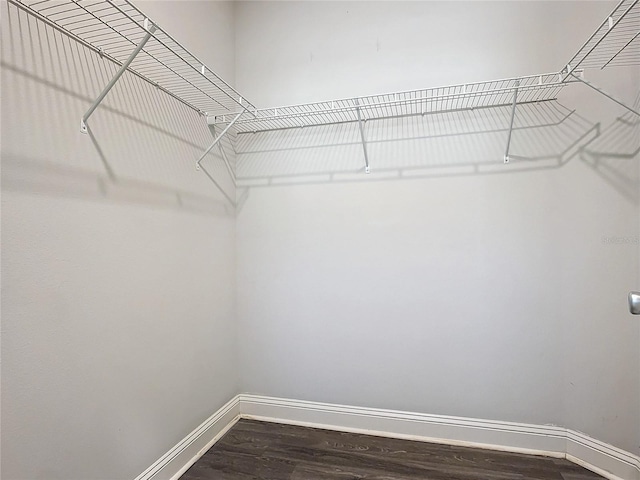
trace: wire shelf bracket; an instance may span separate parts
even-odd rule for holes
[[[357,118],[359,126],[359,130],[363,149],[365,164],[365,173],[368,174],[370,173],[370,168],[367,150],[366,139],[365,140],[364,128],[358,98],[354,99],[354,104],[356,108]]]
[[[568,76],[589,87],[593,90],[604,96],[619,105],[638,116],[640,116],[640,112],[629,106],[623,102],[617,99],[600,88],[589,82],[584,79],[583,76],[584,72],[580,72],[579,75],[575,75],[572,71],[569,70],[569,66],[566,67],[569,71]]]
[[[640,113],[627,105],[623,102],[617,99],[598,87],[580,77],[575,75],[571,73],[571,76],[580,82],[588,86],[595,91],[606,97],[616,103],[638,116],[640,116]]]
[[[516,110],[518,92],[519,82],[517,79],[515,83],[517,88],[514,88],[510,122],[505,153],[503,161],[506,164],[510,162],[510,156],[509,156],[511,140],[514,122]]]
[[[235,116],[227,125],[223,130],[214,140],[199,158],[196,162],[196,169],[199,170],[201,169],[201,163],[202,161],[216,145],[219,145],[219,143],[222,139],[233,126],[245,111],[248,111],[246,106],[241,112],[235,115]],[[211,124],[208,119],[208,124],[211,125]]]
[[[156,29],[155,25],[147,18],[144,19],[144,28],[147,32],[134,50],[124,63],[120,67],[114,76],[105,87],[83,116],[81,120],[81,125],[80,129],[81,133],[87,134],[87,123],[89,118],[109,92],[115,85],[120,78],[125,72],[152,36]]]
[[[221,142],[218,142],[218,148],[221,155],[226,168],[232,181],[235,187],[237,185],[237,181],[235,173],[231,166],[231,165],[227,156],[224,148]],[[216,138],[216,128],[215,123],[212,116],[208,116],[207,119],[208,126],[210,130],[213,137]]]

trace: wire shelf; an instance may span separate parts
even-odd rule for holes
[[[614,66],[631,66],[640,65],[640,0],[622,0],[572,58],[567,64],[570,70],[577,68],[597,68],[601,69]]]
[[[440,113],[511,105],[517,88],[517,104],[555,100],[558,93],[566,84],[559,73],[548,74],[423,89],[345,99],[295,105],[273,108],[249,110],[240,116],[234,126],[239,134],[312,126],[359,122],[359,115],[363,121]],[[239,112],[215,116],[215,123],[219,125],[228,125]]]
[[[140,42],[150,32],[145,27],[146,15],[127,0],[8,0],[12,3],[116,63],[122,65]],[[156,28],[151,34],[151,38],[129,66],[128,70],[149,82],[202,114],[219,114],[245,108],[254,108],[239,93],[172,37],[149,19]]]
[[[584,67],[640,64],[640,0],[622,0],[611,14],[581,48],[562,72],[407,91],[263,109],[258,109],[143,13],[128,0],[7,0],[86,46],[145,80],[197,111],[210,117],[208,122],[221,127],[221,133],[204,155],[232,128],[237,133],[246,133],[355,122],[361,123],[371,120],[395,118],[511,105],[514,113],[516,105],[555,100],[560,90],[569,83],[582,80],[574,75]],[[82,129],[86,130],[86,120],[112,85],[107,86],[83,118]]]

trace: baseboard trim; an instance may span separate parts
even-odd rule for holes
[[[640,458],[634,455],[578,432],[554,425],[538,425],[416,413],[392,410],[348,406],[244,394],[240,394],[240,416],[244,418],[381,436],[505,451],[565,458],[597,473],[610,480],[640,480]]]
[[[564,444],[564,429],[554,426],[541,426],[494,421],[406,412],[402,411],[358,407],[248,395],[240,395],[241,417],[324,428],[334,430],[455,445],[514,451],[530,454],[561,457]]]
[[[135,480],[176,480],[224,435],[240,418],[240,405],[239,396],[236,396],[213,414],[147,469],[135,478]]]
[[[581,432],[567,429],[566,458],[571,461],[593,471],[610,480],[640,480],[640,457],[591,437]]]
[[[206,420],[134,480],[176,480],[208,450],[241,418],[245,418],[280,423],[427,442],[473,447],[561,458],[565,458],[590,470],[610,480],[640,480],[640,457],[595,439],[583,433],[553,425],[539,425],[417,413],[278,398],[247,394],[236,396]]]

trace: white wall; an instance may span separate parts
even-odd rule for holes
[[[141,81],[127,74],[89,120],[95,140],[79,133],[79,119],[115,70],[114,66],[2,2],[2,479],[133,479],[238,392],[235,326],[235,216],[213,184],[192,166],[211,136],[202,117]],[[233,81],[233,9],[230,4],[209,2],[141,3],[150,16]],[[204,160],[230,193],[234,193],[217,156]],[[115,179],[108,176],[106,165],[114,171]]]
[[[640,235],[639,187],[640,129],[632,114],[617,110],[622,119],[610,121],[601,120],[611,106],[586,97],[583,102],[574,103],[580,110],[593,108],[590,118],[601,121],[602,135],[586,147],[579,159],[559,171],[557,199],[562,208],[560,277],[561,281],[561,315],[564,332],[563,348],[564,390],[563,422],[568,426],[640,455],[640,319],[629,314],[625,298],[629,290],[637,290],[640,280],[638,247]],[[597,82],[631,104],[640,105],[640,72],[636,69],[631,75],[596,76]]]
[[[238,304],[242,390],[253,393],[365,406],[515,421],[563,424],[635,453],[640,453],[640,322],[626,312],[626,293],[638,286],[638,246],[603,243],[602,237],[638,237],[638,172],[632,136],[624,133],[625,124],[615,119],[625,112],[582,86],[574,85],[561,94],[561,104],[519,109],[518,127],[547,124],[545,128],[522,128],[514,133],[512,152],[544,159],[502,166],[508,116],[504,110],[447,115],[437,118],[367,123],[372,174],[365,179],[357,129],[353,125],[239,136],[238,171],[242,185],[251,186],[237,218]],[[615,5],[609,2],[240,2],[236,8],[236,87],[259,106],[270,106],[554,71],[558,71]],[[589,77],[632,104],[640,79],[628,70]],[[572,143],[585,134],[582,145],[599,131],[604,134],[579,155]],[[560,122],[575,107],[579,111]]]

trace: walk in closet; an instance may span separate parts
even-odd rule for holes
[[[478,478],[596,478],[640,480],[640,293],[640,43],[640,1],[353,1],[6,0],[1,3],[2,295],[1,477],[8,480],[153,480],[185,478],[306,478],[382,478],[384,455],[403,450],[406,456],[388,465],[412,465],[403,480],[441,467],[464,477],[477,466]],[[266,469],[236,477],[215,477],[245,466],[258,459]],[[349,471],[337,450],[349,447],[365,463]],[[510,472],[506,453],[532,454]],[[490,477],[486,465],[507,469]],[[423,442],[404,449],[401,439]],[[278,458],[288,448],[292,458]]]

